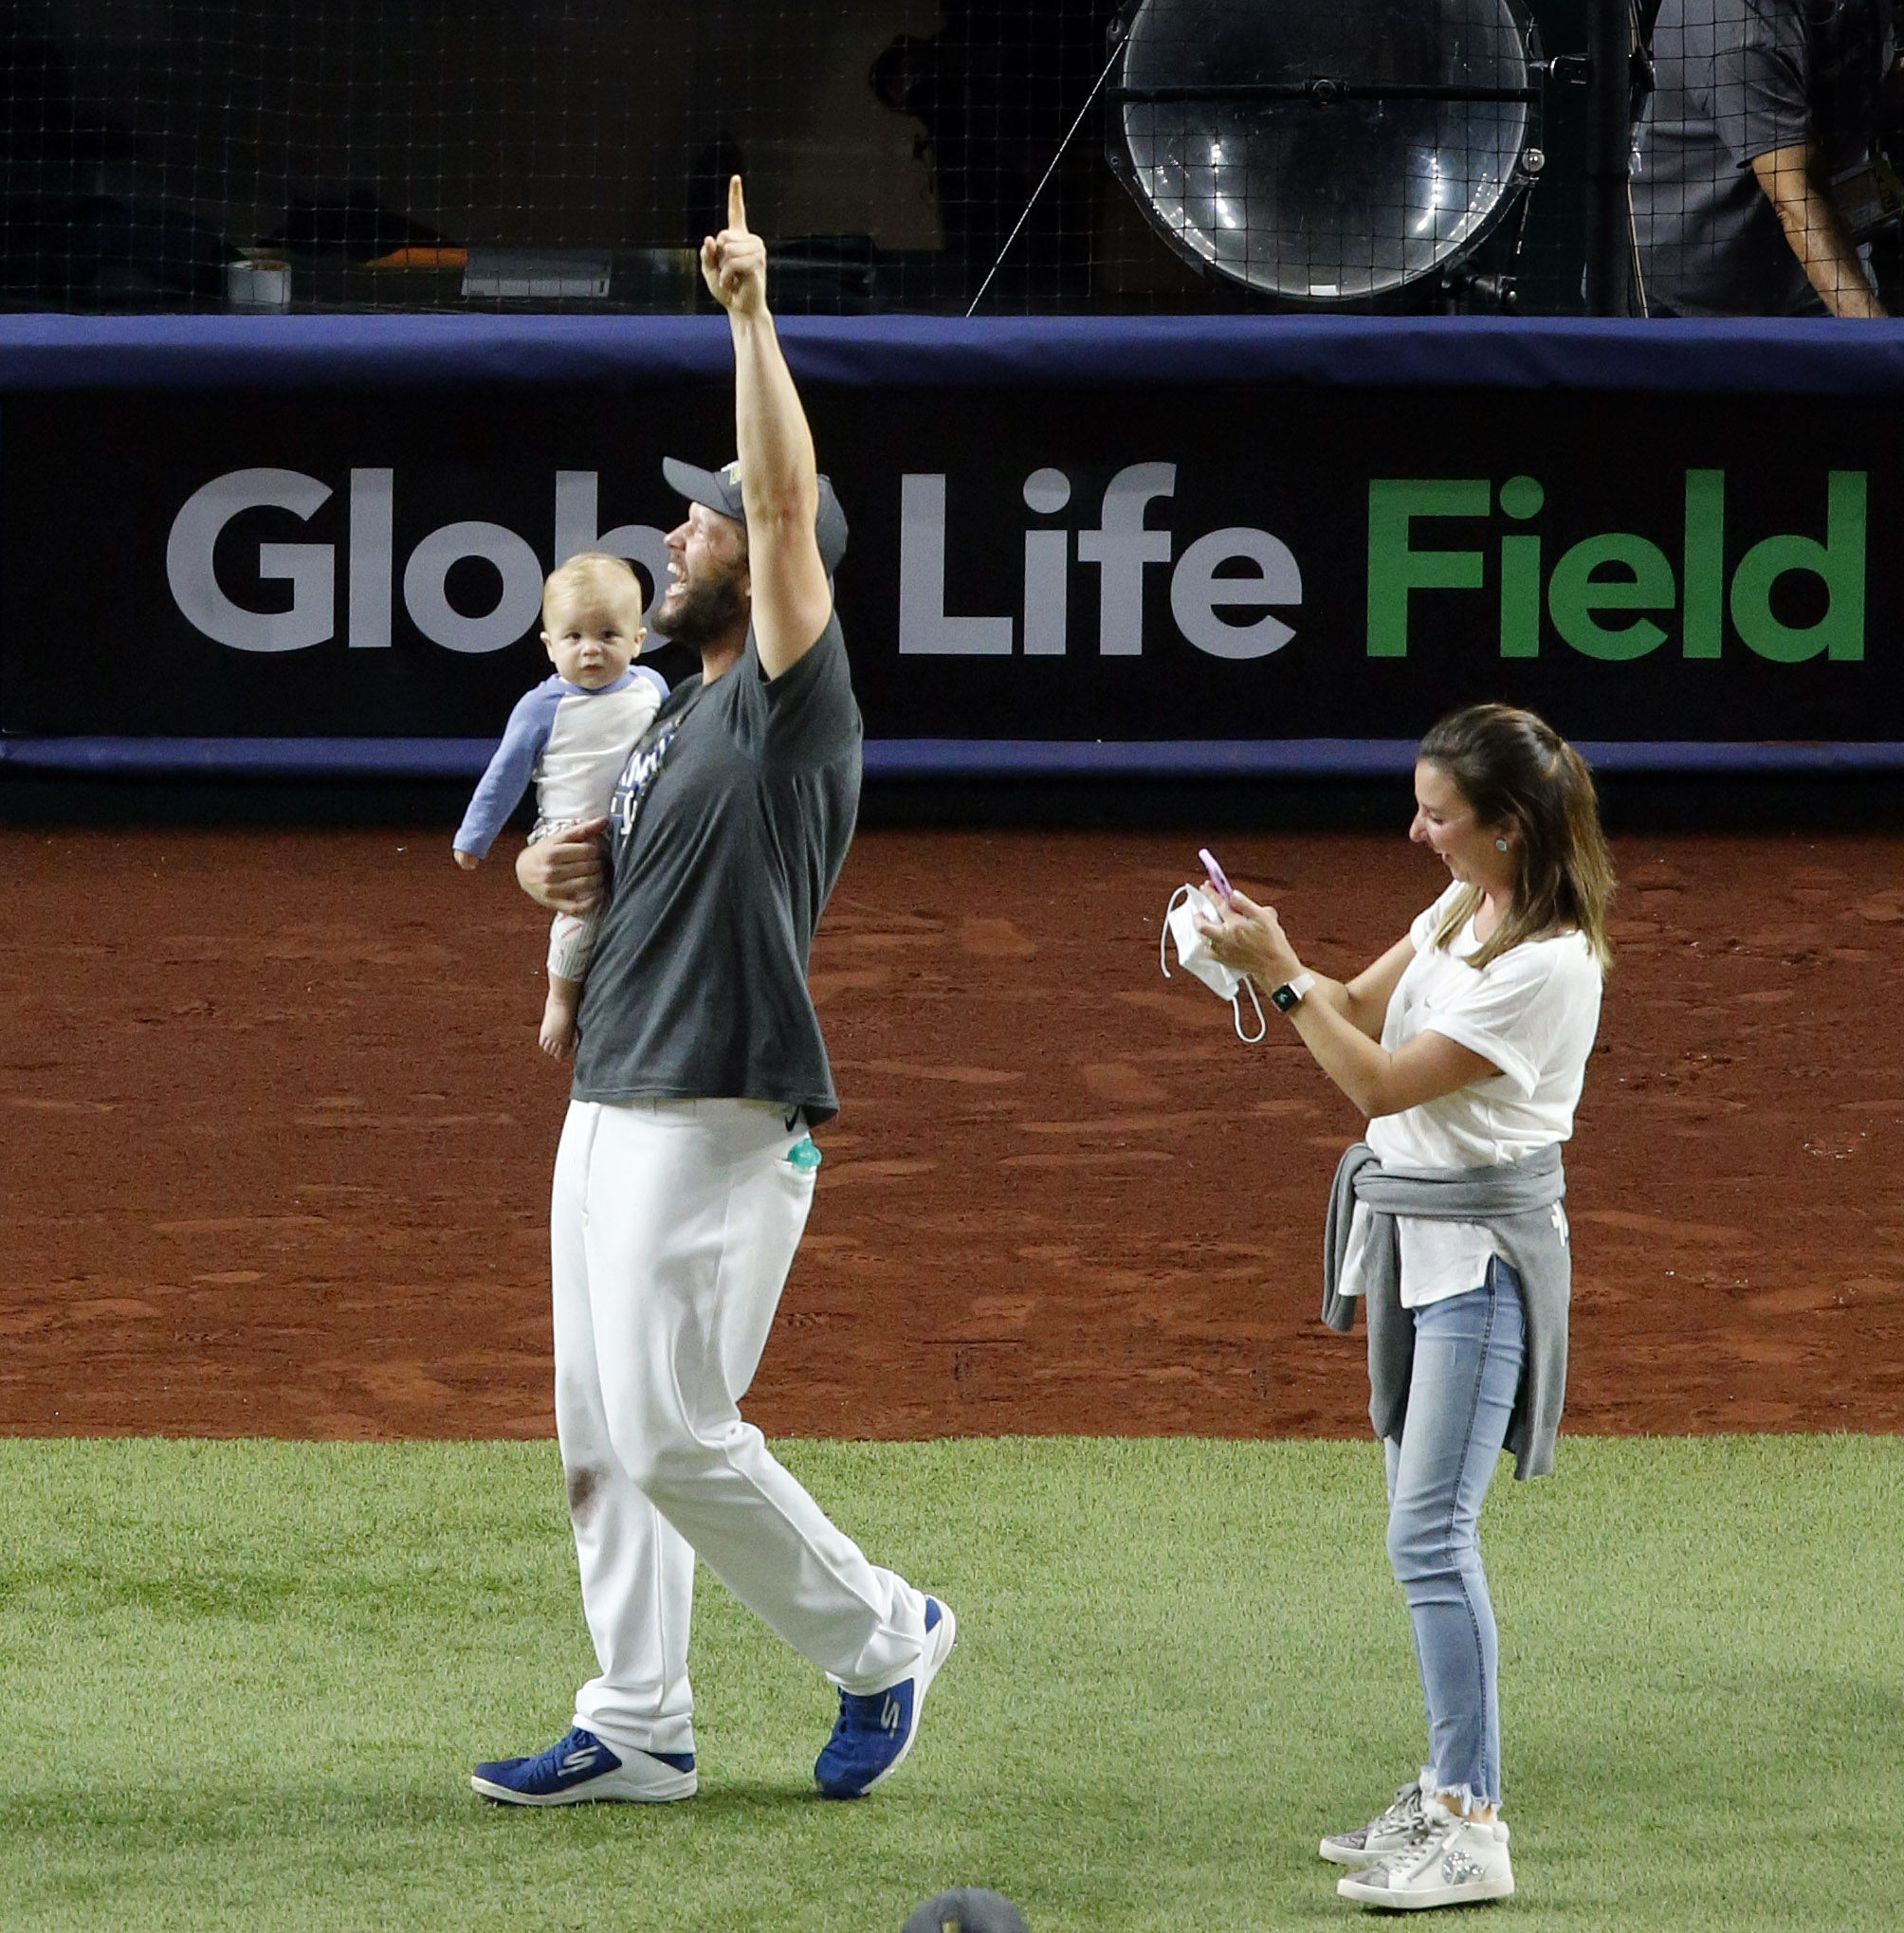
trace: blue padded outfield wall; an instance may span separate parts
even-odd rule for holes
[[[836,586],[875,772],[929,777],[1405,771],[1410,742],[1443,710],[1483,697],[1533,704],[1611,769],[1904,767],[1904,327],[1886,323],[1658,323],[1275,319],[878,319],[785,321],[781,333],[852,530]],[[652,580],[680,507],[659,474],[664,453],[717,465],[733,453],[730,354],[723,318],[0,318],[0,760],[18,770],[449,777],[479,771],[515,698],[548,670],[537,638],[540,577],[559,557],[592,546],[622,551]]]

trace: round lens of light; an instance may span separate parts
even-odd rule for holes
[[[1470,253],[1517,194],[1517,161],[1530,137],[1538,83],[1526,31],[1510,0],[1144,0],[1130,26],[1112,119],[1132,185],[1150,220],[1175,248],[1265,294],[1327,303],[1379,297]]]

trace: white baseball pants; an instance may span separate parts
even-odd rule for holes
[[[619,1751],[692,1752],[691,1700],[687,1665],[695,1554],[758,1616],[848,1692],[871,1692],[903,1678],[923,1652],[925,1597],[897,1575],[873,1566],[774,1457],[737,1408],[757,1368],[811,1204],[815,1176],[786,1158],[806,1131],[777,1104],[727,1100],[571,1103],[557,1157],[551,1217],[557,1422],[587,1620],[601,1671],[578,1692],[574,1721]]]

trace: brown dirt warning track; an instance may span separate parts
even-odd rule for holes
[[[1,830],[0,1030],[0,1432],[384,1437],[536,1436],[551,1432],[544,1194],[567,1080],[535,1049],[545,921],[514,888],[505,854],[470,877],[452,868],[445,833],[72,832]],[[1227,1011],[1194,982],[1158,976],[1157,922],[1196,843],[1177,836],[876,832],[858,840],[815,950],[813,979],[845,1108],[826,1130],[818,1199],[748,1412],[768,1432],[890,1437],[1025,1432],[1360,1435],[1366,1431],[1361,1344],[1317,1323],[1319,1231],[1328,1174],[1360,1123],[1279,1022],[1260,1049],[1235,1040]],[[1904,1427],[1904,838],[1632,837],[1623,841],[1616,974],[1568,1165],[1576,1262],[1569,1429],[1609,1432]],[[1400,934],[1443,876],[1396,835],[1227,837],[1231,876],[1272,896],[1306,956],[1332,972],[1358,966]]]

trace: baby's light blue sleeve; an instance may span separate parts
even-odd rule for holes
[[[453,849],[484,857],[522,798],[548,739],[562,694],[559,678],[552,677],[524,695],[513,708],[501,741],[474,793],[452,842]]]

